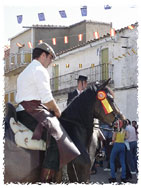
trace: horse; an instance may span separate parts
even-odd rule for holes
[[[73,142],[79,150],[81,154],[69,163],[67,165],[67,170],[70,183],[76,182],[80,183],[84,182],[85,183],[89,182],[90,178],[90,173],[91,163],[89,155],[87,149],[89,146],[92,134],[93,134],[93,119],[95,118],[109,125],[109,126],[113,126],[115,122],[119,119],[124,120],[125,118],[118,108],[114,102],[113,91],[107,86],[110,80],[111,79],[107,79],[103,84],[89,86],[85,91],[78,96],[73,99],[73,100],[66,108],[63,112],[59,120],[61,124],[68,134]],[[6,123],[5,138],[5,161],[4,182],[7,183],[11,182],[28,183],[36,183],[40,182],[40,172],[43,159],[44,155],[44,151],[33,151],[22,148],[17,147],[14,141],[14,135],[10,128],[9,123]],[[59,184],[60,182],[61,173],[56,173],[56,178],[53,180]]]

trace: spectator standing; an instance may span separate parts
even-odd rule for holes
[[[79,75],[78,79],[77,80],[77,88],[73,91],[68,93],[67,105],[71,103],[73,99],[84,91],[87,87],[87,80],[88,78],[87,77],[83,75]]]
[[[137,138],[138,140],[138,126],[137,121],[133,120],[132,123],[133,128],[134,127],[136,132]]]
[[[119,156],[121,167],[122,168],[121,179],[122,182],[126,182],[126,173],[125,156],[125,146],[124,141],[126,137],[127,139],[128,135],[127,131],[123,128],[118,125],[120,124],[118,124],[116,129],[114,130],[112,140],[113,144],[113,148],[110,156],[110,162],[111,174],[111,178],[109,178],[109,183],[116,182],[115,167],[115,160],[117,156]]]
[[[128,135],[129,135],[127,139],[127,140],[129,144],[129,148],[131,149],[127,150],[127,155],[128,153],[127,157],[130,169],[131,174],[136,174],[137,168],[137,136],[135,128],[133,127],[130,120],[128,118],[128,123],[126,129],[128,131]]]

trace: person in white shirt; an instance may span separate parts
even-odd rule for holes
[[[128,131],[128,136],[127,140],[129,144],[129,150],[127,150],[127,157],[130,168],[131,174],[136,174],[137,168],[137,137],[135,128],[131,125],[131,121],[128,119],[127,118],[128,123],[126,129],[127,133]]]
[[[67,146],[71,154],[65,159],[64,157],[66,150],[65,151],[66,146],[63,137],[59,137],[60,132],[57,131],[61,129],[63,135],[66,136],[67,134],[64,129],[60,128],[61,126],[59,123],[50,125],[47,117],[52,117],[53,113],[58,119],[61,115],[61,112],[53,97],[50,86],[50,78],[47,69],[48,67],[56,56],[54,50],[46,43],[41,43],[36,46],[33,50],[33,55],[32,53],[33,60],[20,74],[17,80],[17,88],[16,101],[19,105],[17,111],[18,120],[26,126],[33,131],[33,135],[32,139],[40,140],[41,138],[45,140],[50,139],[51,140],[47,140],[49,144],[46,151],[45,156],[43,163],[43,168],[41,174],[41,182],[49,182],[53,179],[55,172],[59,170],[62,166],[62,165],[67,163],[72,160],[80,154],[80,152],[74,152],[75,148],[71,149],[73,147]],[[36,124],[30,123],[29,117],[32,117],[37,122]]]

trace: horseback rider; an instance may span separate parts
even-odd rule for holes
[[[66,145],[64,146],[64,142],[60,136],[57,132],[58,130],[63,131],[60,133],[66,136],[66,135],[62,129],[60,130],[60,123],[56,123],[53,128],[48,118],[54,116],[49,112],[53,112],[58,119],[61,115],[61,112],[52,95],[50,85],[50,78],[47,70],[48,66],[52,63],[52,61],[56,56],[54,50],[46,43],[41,43],[36,46],[33,50],[33,54],[32,55],[33,59],[31,63],[25,68],[23,72],[21,72],[17,80],[17,87],[16,102],[19,104],[17,110],[18,117],[22,124],[22,120],[25,125],[26,126],[33,131],[33,135],[32,139],[40,140],[43,136],[43,139],[48,141],[47,147],[43,163],[43,168],[41,174],[41,182],[50,182],[56,171],[58,171],[60,167],[59,161],[61,161],[60,164],[65,158],[65,152],[62,152]],[[37,123],[32,125],[32,121],[26,122],[25,119],[29,119],[27,118],[31,117],[35,119]],[[77,156],[79,152],[72,152],[70,156],[71,160]],[[66,163],[69,161],[65,161]]]
[[[77,80],[77,89],[76,89],[73,91],[68,93],[67,105],[71,103],[74,98],[84,91],[85,88],[86,90],[87,84],[87,77],[83,75],[79,75],[79,76]]]

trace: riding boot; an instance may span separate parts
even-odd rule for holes
[[[55,173],[55,171],[51,169],[43,168],[41,172],[41,174],[40,178],[42,183],[49,183],[53,182],[53,178]]]

